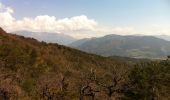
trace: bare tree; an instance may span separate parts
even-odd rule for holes
[[[13,98],[13,100],[14,100],[18,98],[18,94],[17,85],[16,81],[19,81],[19,79],[17,75],[12,73],[8,74],[1,74],[0,77],[0,99],[3,100],[10,100],[8,99]]]
[[[67,94],[68,90],[67,91],[68,85],[66,82],[66,77],[62,75],[58,75],[58,76],[51,78],[53,79],[47,80],[50,78],[46,78],[49,76],[42,78],[47,82],[42,81],[44,82],[40,82],[39,87],[40,91],[39,89],[40,93],[40,98],[44,100],[65,100],[65,98]]]
[[[65,78],[66,80],[66,77],[62,75],[61,76],[60,88],[61,90],[61,100],[64,100],[66,95],[67,95],[67,90],[68,92],[67,87],[68,89],[68,83],[67,85]]]
[[[120,74],[120,73],[117,72],[119,71],[113,70],[111,74],[112,74],[112,77],[111,82],[112,83],[108,84],[104,82],[100,82],[100,79],[97,78],[95,74],[95,72],[93,72],[94,78],[93,78],[96,84],[101,87],[104,88],[105,92],[109,98],[111,100],[112,100],[112,96],[117,93],[120,93],[122,89],[121,90],[121,85],[124,80],[125,80],[125,75],[126,77],[127,72],[124,72]]]
[[[81,92],[80,100],[83,100],[83,96],[87,96],[90,97],[91,100],[95,100],[95,96],[96,92],[100,92],[99,91],[95,91],[94,88],[93,90],[91,86],[87,85],[88,86],[83,86],[81,89],[80,94]]]
[[[9,100],[9,92],[3,89],[0,89],[0,99],[3,100]]]
[[[83,100],[84,97],[89,97],[90,99],[91,100],[95,100],[96,93],[100,91],[95,90],[92,86],[91,84],[94,84],[93,77],[94,79],[94,75],[92,74],[94,74],[92,68],[90,72],[91,73],[84,74],[82,75],[82,79],[81,79],[83,83],[82,83],[80,87],[80,91],[78,92],[80,92],[80,96],[79,100]]]
[[[50,92],[50,90],[48,86],[49,85],[45,85],[45,86],[42,91],[43,93],[42,94],[42,98],[46,100],[54,100],[53,97],[54,99],[54,94]]]

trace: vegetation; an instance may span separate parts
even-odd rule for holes
[[[44,42],[38,42],[37,40],[20,36],[9,34],[0,29],[0,100],[169,100],[170,98],[170,80],[170,63],[168,60],[164,61],[156,61],[154,62],[148,61],[141,63],[138,61],[134,63],[129,62],[124,59],[119,59],[108,57],[103,57],[96,55],[88,54],[80,51],[56,44],[48,44]]]
[[[170,61],[166,60],[168,61],[153,62],[149,63],[145,63],[137,65],[135,67],[131,72],[131,74],[129,76],[129,82],[130,87],[127,92],[127,94],[130,98],[130,100],[169,100],[170,98],[170,65]]]

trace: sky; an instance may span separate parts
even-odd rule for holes
[[[170,35],[170,0],[0,0],[0,27],[4,28],[5,30],[10,32],[21,31],[23,30],[37,32],[47,32],[64,34],[69,35],[76,38],[82,38],[103,36],[108,34],[129,35],[137,34],[146,35]]]

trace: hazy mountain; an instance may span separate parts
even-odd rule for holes
[[[98,54],[104,56],[122,56],[138,58],[160,58],[165,57],[170,54],[170,42],[162,39],[151,36],[126,36],[112,35],[108,35],[103,37],[98,38],[94,38],[87,40],[89,41],[79,40],[73,44],[72,45],[73,47],[77,46],[76,47],[77,49],[90,53]],[[84,42],[80,45],[76,46],[80,41],[81,43],[82,41]]]
[[[160,38],[165,40],[170,41],[170,35],[160,35],[155,37]]]
[[[71,44],[68,45],[72,47],[77,47],[82,45],[84,43],[92,39],[90,38],[83,38],[85,39],[81,39],[71,43]]]
[[[39,33],[41,32],[36,32],[22,31],[17,31],[19,32],[14,32],[15,34],[20,35],[27,37],[31,37],[36,39],[40,41],[43,41],[49,43],[57,43],[63,45],[67,45],[75,41],[76,41],[76,39],[70,36],[64,34],[50,33],[43,32]]]

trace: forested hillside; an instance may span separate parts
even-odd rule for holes
[[[0,100],[120,100],[118,99],[127,100],[170,100],[170,80],[170,63],[167,59],[166,61],[148,62],[136,64],[135,65],[127,62],[123,60],[115,60],[112,58],[103,57],[96,55],[88,54],[80,51],[56,44],[48,44],[44,42],[38,42],[37,40],[30,38],[25,38],[21,36],[14,35],[7,33],[0,28]]]

